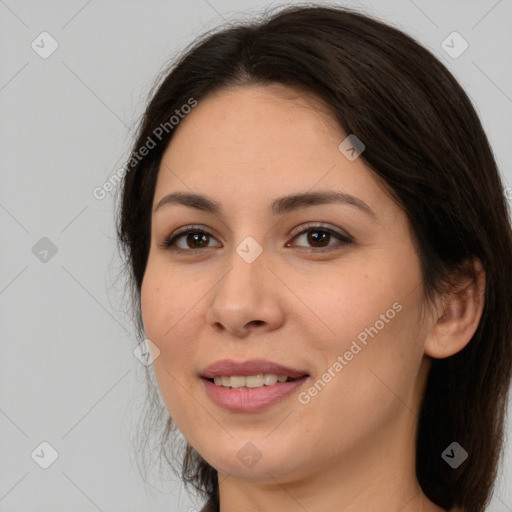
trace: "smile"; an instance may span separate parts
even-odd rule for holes
[[[244,376],[216,377],[222,380],[220,384],[215,384],[215,378],[211,379],[201,378],[207,397],[217,406],[228,411],[236,413],[250,413],[259,412],[270,409],[278,403],[282,406],[284,401],[300,391],[309,379],[309,374],[299,378],[291,378],[284,376],[271,375],[269,382],[277,381],[272,384],[255,385],[266,379],[264,375]],[[224,379],[229,386],[224,385],[223,380]],[[253,376],[255,381],[250,382]],[[287,380],[282,380],[283,376]]]
[[[240,388],[244,387],[249,388],[259,388],[265,386],[272,386],[279,382],[281,383],[289,381],[296,380],[284,375],[280,375],[268,373],[269,374],[261,374],[246,376],[217,376],[209,381],[213,380],[214,384],[229,388]]]

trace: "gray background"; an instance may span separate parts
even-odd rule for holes
[[[145,485],[135,466],[131,440],[144,400],[144,369],[132,352],[136,343],[118,279],[120,264],[116,254],[112,195],[98,201],[91,192],[121,166],[132,141],[134,124],[142,113],[149,89],[160,70],[181,48],[199,34],[228,20],[246,19],[264,7],[284,2],[214,0],[166,1],[32,1],[0,0],[0,154],[1,162],[0,223],[2,239],[0,274],[1,349],[0,358],[0,429],[1,435],[0,512],[66,511],[186,511],[200,503],[189,499],[176,479],[152,479]],[[512,184],[512,67],[512,0],[460,1],[390,0],[386,1],[338,2],[376,15],[405,30],[435,52],[461,82],[475,104],[491,142],[507,186]],[[490,512],[512,511],[512,449],[508,445],[502,472]],[[459,58],[451,58],[440,45],[451,32],[458,31],[470,46]],[[30,45],[45,30],[60,46],[45,60]],[[41,460],[51,452],[37,447],[46,440],[59,454],[49,469],[42,469],[30,455],[36,448]],[[56,254],[40,252],[48,249],[46,237],[56,246]],[[51,48],[49,39],[45,39],[44,52]]]

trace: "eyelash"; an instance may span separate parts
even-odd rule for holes
[[[293,240],[304,234],[311,232],[322,232],[327,233],[344,243],[341,243],[333,248],[330,246],[318,248],[312,248],[300,247],[308,252],[319,253],[331,251],[342,246],[354,242],[349,237],[327,227],[316,224],[307,224],[301,227],[305,228],[293,236]],[[171,235],[160,244],[163,249],[169,249],[176,253],[196,253],[212,247],[189,249],[180,249],[175,246],[175,242],[182,237],[191,234],[205,234],[213,238],[213,235],[207,231],[201,226],[187,226],[180,231]]]

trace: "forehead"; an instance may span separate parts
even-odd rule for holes
[[[317,98],[300,91],[275,84],[266,86],[250,85],[216,91],[202,99],[189,115],[180,123],[168,149],[174,152],[188,151],[198,157],[206,150],[217,158],[231,159],[236,155],[239,159],[244,153],[253,160],[271,159],[281,156],[284,150],[300,151],[301,146],[304,150],[322,143],[329,144],[326,135],[330,133],[336,140],[343,136],[328,110]],[[267,144],[264,152],[261,152],[263,143]]]
[[[246,86],[218,91],[199,101],[197,106],[180,123],[162,159],[155,195],[155,204],[164,195],[175,190],[201,193],[239,203],[238,207],[263,198],[307,191],[316,188],[335,190],[363,197],[366,203],[375,203],[384,192],[360,158],[350,162],[337,147],[346,137],[324,104],[316,98],[301,91],[278,85],[267,86]]]

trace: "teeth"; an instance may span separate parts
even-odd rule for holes
[[[235,388],[239,388],[245,386],[246,382],[246,378],[242,376],[232,376],[230,379],[231,383],[231,387]]]
[[[277,383],[279,378],[277,375],[273,374],[265,374],[263,377],[263,383],[268,386],[271,385],[273,385]]]
[[[249,376],[245,377],[245,386],[249,388],[256,388],[264,386],[264,377],[263,373],[255,376]]]
[[[244,387],[251,388],[257,388],[265,386],[270,386],[275,384],[278,382],[285,382],[289,379],[286,375],[267,374],[257,374],[259,375],[245,376],[218,376],[214,378],[214,383],[223,387],[238,388]]]

